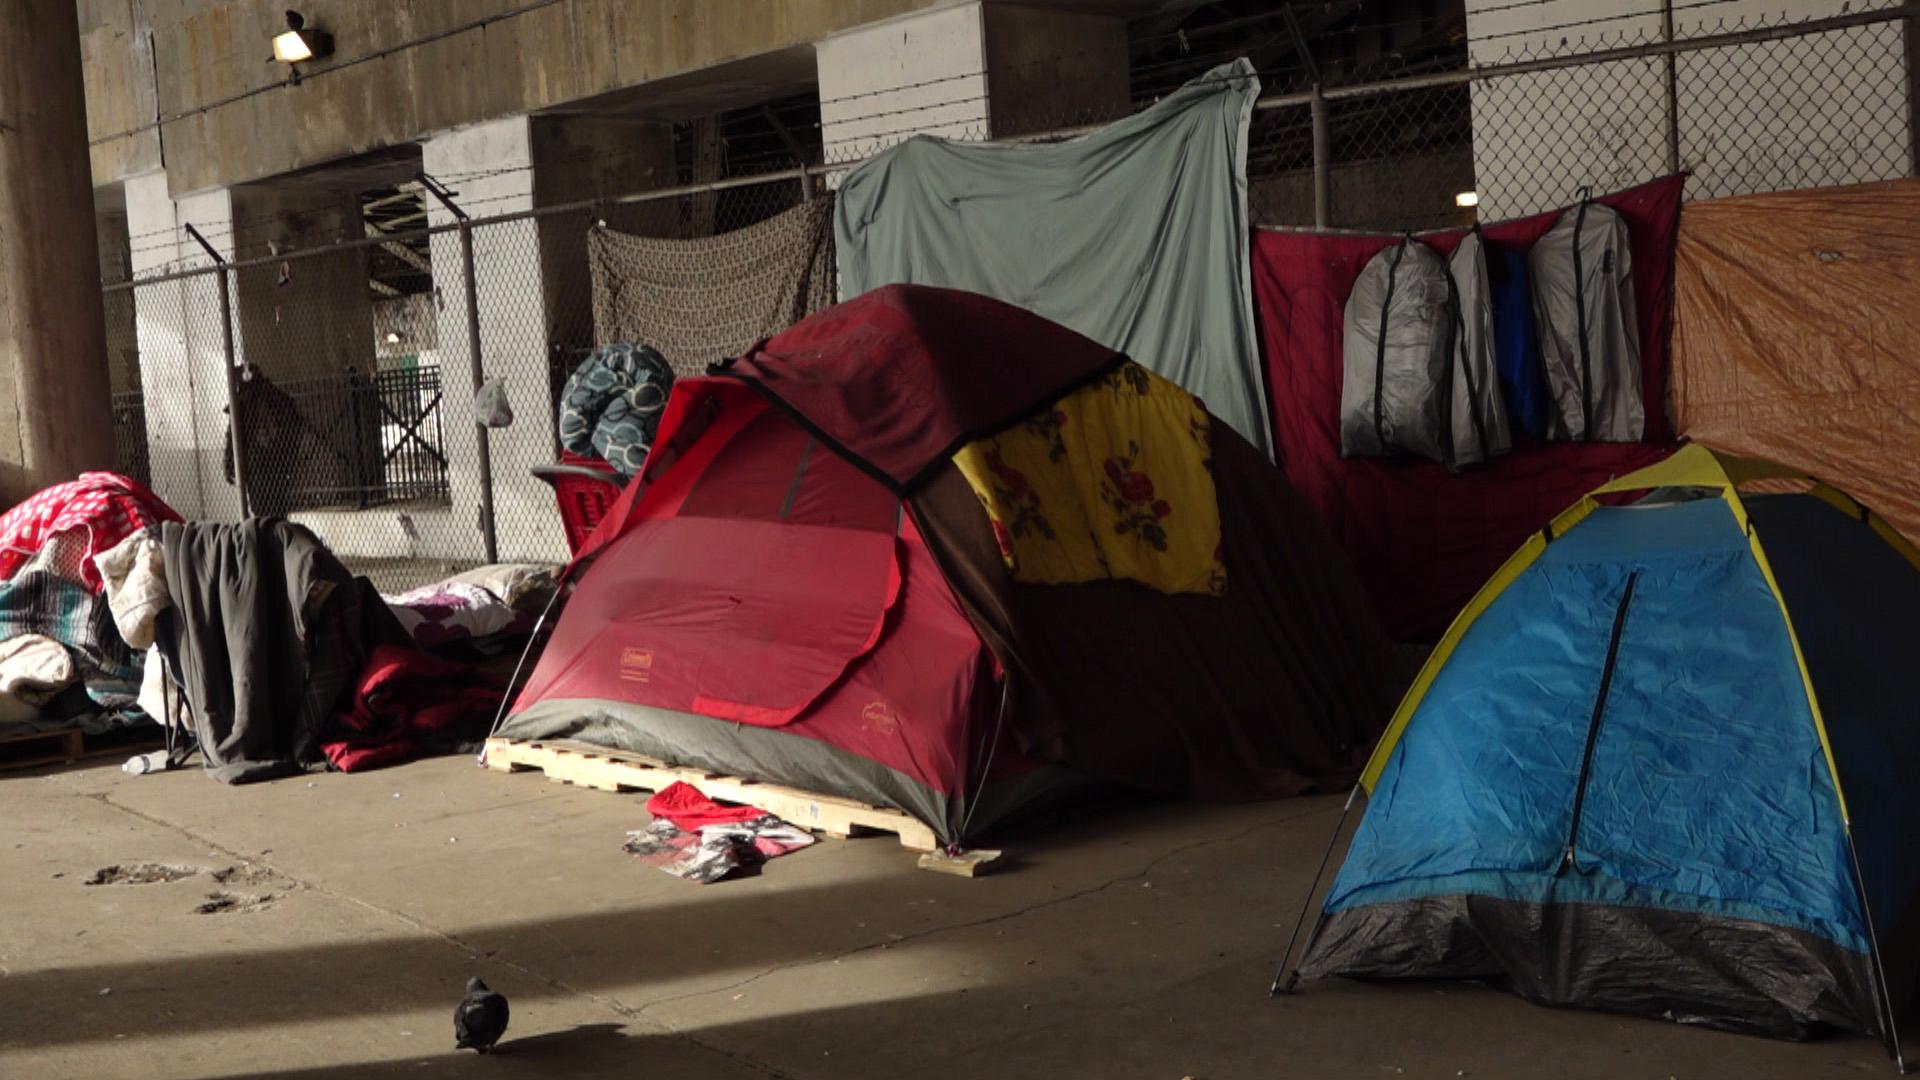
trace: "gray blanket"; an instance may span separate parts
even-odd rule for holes
[[[319,743],[328,724],[344,707],[374,645],[408,645],[410,639],[367,580],[353,577],[307,528],[275,518],[256,518],[236,525],[167,523],[162,534],[164,564],[173,606],[158,620],[158,643],[188,700],[208,770],[221,782],[236,783],[270,779],[327,765]]]
[[[1048,145],[968,143],[919,135],[849,173],[840,191],[834,226],[843,300],[887,284],[910,283],[965,289],[1028,308],[1116,350],[1186,388],[1269,458],[1273,453],[1252,309],[1246,167],[1248,125],[1260,84],[1246,60],[1215,68],[1149,108],[1084,138]]]

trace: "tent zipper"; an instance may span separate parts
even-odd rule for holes
[[[1633,596],[1639,572],[1635,571],[1629,577],[1615,614],[1600,682],[1592,712],[1578,780],[1570,825],[1560,870],[1564,871],[1575,866],[1575,851],[1593,759],[1616,664],[1625,621]]]
[[[1405,252],[1406,245],[1410,240],[1403,240],[1395,248],[1393,257],[1390,261],[1387,286],[1381,309],[1381,317],[1376,346],[1376,362],[1373,399],[1373,424],[1380,451],[1384,453],[1391,449],[1384,433],[1383,418],[1383,385],[1385,352],[1387,345],[1388,323],[1395,287],[1398,267]]]
[[[1577,209],[1572,251],[1581,393],[1582,415],[1582,428],[1578,440],[1590,442],[1592,424],[1591,363],[1585,303],[1585,293],[1581,253],[1581,242],[1588,201],[1584,197]]]

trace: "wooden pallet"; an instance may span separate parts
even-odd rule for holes
[[[0,771],[16,770],[110,755],[133,755],[164,746],[158,727],[141,726],[132,728],[118,728],[90,736],[77,728],[24,734],[0,735]]]
[[[755,806],[792,824],[842,838],[873,831],[897,834],[903,847],[927,853],[939,848],[932,828],[902,811],[768,783],[676,765],[647,756],[568,741],[528,741],[490,737],[482,758],[488,768],[505,772],[542,770],[549,780],[609,791],[661,790],[675,782],[685,782],[712,799]]]

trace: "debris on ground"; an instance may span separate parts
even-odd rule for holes
[[[199,874],[201,869],[194,867],[147,862],[124,864],[114,864],[97,870],[91,878],[84,883],[89,886],[106,885],[139,885],[177,881]]]
[[[197,914],[209,915],[231,913],[252,913],[265,910],[278,898],[272,893],[258,894],[234,893],[220,891],[208,894],[206,901],[194,909]]]

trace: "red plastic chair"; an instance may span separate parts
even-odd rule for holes
[[[558,464],[534,466],[531,473],[554,488],[570,552],[576,554],[621,494],[625,481],[608,463],[596,457],[575,454],[562,450]]]

